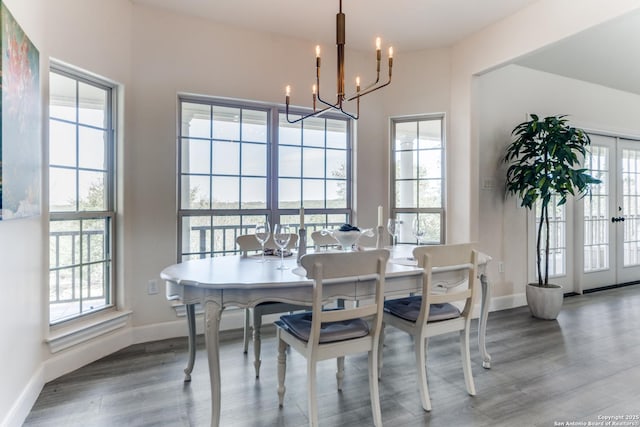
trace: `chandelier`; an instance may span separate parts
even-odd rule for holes
[[[344,74],[345,54],[345,15],[342,11],[342,0],[339,1],[339,12],[336,16],[337,71],[337,95],[335,103],[328,102],[323,99],[320,94],[320,71],[321,65],[320,46],[316,46],[316,82],[312,88],[313,112],[302,116],[292,120],[289,118],[290,86],[286,86],[286,115],[288,123],[296,123],[301,121],[310,117],[316,117],[329,110],[335,110],[357,121],[359,117],[360,98],[366,95],[384,87],[391,83],[393,59],[393,48],[390,47],[388,53],[388,81],[380,84],[381,38],[376,38],[376,50],[377,72],[376,78],[374,82],[361,89],[360,84],[360,77],[356,77],[356,88],[354,93],[346,96],[345,89],[345,78]],[[356,112],[352,113],[348,112],[343,109],[343,103],[356,100]],[[321,109],[317,109],[317,103],[320,103]]]

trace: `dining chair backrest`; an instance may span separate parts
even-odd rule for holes
[[[334,246],[338,246],[339,242],[334,237],[327,233],[323,233],[322,231],[315,231],[310,235],[314,245],[314,249],[317,251],[323,247]]]
[[[423,268],[423,287],[422,294],[427,303],[423,303],[420,312],[417,322],[424,322],[428,319],[429,311],[429,305],[436,304],[457,303],[464,303],[464,307],[461,312],[461,317],[469,318],[473,307],[478,277],[478,251],[474,249],[475,244],[471,243],[464,244],[421,246],[414,248],[413,255],[417,261],[419,267]],[[446,272],[452,282],[462,281],[466,286],[455,287],[453,291],[444,293],[433,293],[435,287],[432,272],[435,268],[440,272]]]
[[[245,257],[247,256],[248,252],[261,250],[262,248],[260,244],[256,238],[254,234],[249,234],[245,235],[239,235],[236,239],[236,243],[241,251],[241,255]],[[296,246],[298,239],[298,235],[292,233],[291,237],[286,249],[290,250]],[[265,249],[277,249],[272,234],[265,244]]]
[[[372,326],[371,335],[377,336],[381,327],[384,298],[384,287],[386,267],[389,256],[389,251],[385,249],[340,253],[317,253],[304,255],[301,259],[301,263],[307,274],[307,278],[313,279],[313,313],[311,331],[309,338],[309,343],[319,343],[321,324],[328,322],[338,322],[352,319],[372,317],[371,326]],[[352,308],[346,308],[339,310],[322,310],[323,298],[323,284],[327,281],[333,283],[359,281],[368,281],[375,280],[375,298],[372,304],[362,305]]]

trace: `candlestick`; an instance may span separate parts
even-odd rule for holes
[[[378,249],[382,249],[383,247],[383,239],[384,227],[380,225],[377,228],[377,233],[376,248]]]
[[[307,244],[306,231],[303,227],[299,229],[298,249],[297,262],[299,266],[300,264],[300,260],[302,256],[306,254],[306,248]]]
[[[378,207],[378,220],[377,225],[378,227],[383,226],[383,208],[380,204]]]
[[[304,207],[301,207],[300,210],[300,218],[299,222],[300,224],[300,228],[303,229],[305,228],[304,219]]]

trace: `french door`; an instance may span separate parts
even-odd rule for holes
[[[577,204],[575,212],[576,225],[575,230],[575,269],[578,280],[576,291],[580,292],[599,287],[636,281],[640,281],[640,141],[618,137],[598,135],[591,135],[591,144],[590,153],[584,164],[592,174],[601,179],[602,183],[592,188],[592,195],[584,198],[582,202]]]

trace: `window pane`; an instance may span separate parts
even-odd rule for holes
[[[278,165],[279,169],[279,177],[300,177],[301,152],[301,148],[281,146],[279,149],[279,161]]]
[[[417,127],[416,122],[401,122],[395,124],[395,150],[411,150],[417,148]]]
[[[49,172],[49,196],[50,212],[75,211],[76,209],[77,196],[75,191],[76,187],[76,174],[74,169],[63,169],[54,167],[50,167]]]
[[[49,160],[51,165],[68,166],[76,166],[76,125],[65,123],[53,120],[50,120],[49,135]]]
[[[106,128],[105,117],[106,119],[105,112],[107,109],[107,94],[105,90],[96,86],[87,84],[83,82],[78,83],[79,100],[78,121],[80,123],[101,128]]]
[[[442,176],[441,163],[441,150],[421,150],[418,155],[419,161],[419,166],[418,170],[420,178],[439,178]]]
[[[300,123],[292,124],[288,123],[286,119],[286,115],[280,113],[279,120],[279,133],[278,133],[280,145],[300,145],[302,138],[302,128]]]
[[[106,182],[106,173],[86,171],[79,171],[79,209],[83,211],[105,211],[107,205],[105,184]]]
[[[324,147],[325,143],[324,142],[325,120],[317,118],[310,118],[303,121],[303,145],[308,146]]]
[[[396,179],[416,179],[418,175],[417,174],[418,167],[417,166],[417,151],[396,151],[395,173]]]
[[[93,262],[104,261],[107,257],[108,250],[106,237],[107,233],[107,219],[96,219],[94,220],[83,220],[82,223],[83,230],[82,253],[82,258],[83,262]]]
[[[267,176],[267,146],[264,144],[254,144],[244,143],[242,146],[242,175]]]
[[[181,204],[183,209],[206,209],[210,208],[211,195],[210,194],[210,178],[206,176],[184,175],[182,178],[182,199]]]
[[[182,167],[182,171],[186,173],[211,174],[211,160],[210,148],[211,144],[208,140],[188,139],[182,139],[182,153],[181,157]]]
[[[300,180],[294,179],[280,179],[278,188],[279,202],[278,204],[279,208],[299,208],[300,204],[301,196],[301,184]]]
[[[182,102],[182,137],[203,138],[211,138],[211,107],[208,105],[194,103]]]
[[[214,176],[213,179],[212,209],[237,209],[240,207],[239,182],[239,178],[227,177],[220,177]]]
[[[335,178],[346,179],[347,152],[340,150],[326,150],[326,178]]]
[[[441,128],[442,122],[439,120],[427,120],[425,121],[421,121],[418,123],[419,129],[419,147],[417,147],[421,149],[436,148],[442,148],[442,141]]]
[[[419,208],[437,208],[441,207],[441,180],[420,180],[419,183]]]
[[[50,117],[70,121],[76,121],[76,80],[68,77],[54,73],[50,73],[50,104],[49,111]]]
[[[215,141],[213,143],[213,174],[234,175],[239,175],[240,144],[237,142]]]
[[[335,120],[327,119],[327,133],[326,138],[327,144],[327,148],[347,149],[347,122],[342,120]]]
[[[263,142],[267,142],[267,111],[262,111],[243,109],[242,124],[242,141]]]
[[[266,208],[267,180],[264,178],[242,178],[242,202],[240,208],[243,209],[261,209]]]
[[[73,266],[78,263],[80,259],[80,220],[74,220],[72,221],[50,221],[50,248],[49,252],[50,256],[50,269]]]
[[[396,199],[395,203],[397,208],[417,208],[416,194],[417,196],[417,181],[396,181],[396,189],[395,187],[396,195]]]
[[[212,251],[211,250],[210,242],[211,244],[211,216],[190,216],[188,217],[183,217],[182,229],[182,253],[204,253]]]
[[[303,182],[303,205],[307,208],[325,208],[324,180],[309,180],[305,179]]]
[[[79,147],[79,162],[78,166],[82,168],[89,168],[93,169],[106,170],[106,161],[105,157],[106,147],[106,136],[105,131],[96,129],[83,127],[79,127],[79,139],[78,143]]]
[[[325,151],[321,149],[303,148],[303,177],[323,178],[325,174],[325,162],[324,155]]]
[[[236,141],[240,140],[240,109],[218,106],[212,106],[213,114],[213,139],[231,140]]]
[[[327,194],[326,196],[327,208],[347,208],[346,187],[346,181],[339,181],[331,180],[326,182],[326,188]]]

